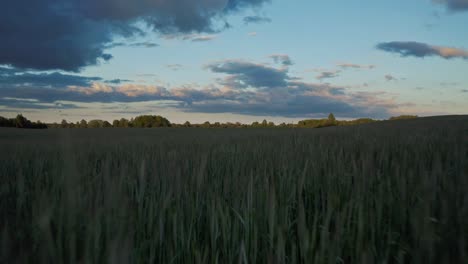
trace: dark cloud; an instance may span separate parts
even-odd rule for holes
[[[95,77],[86,77],[74,75],[64,74],[57,72],[48,73],[26,72],[20,71],[16,69],[12,68],[0,67],[0,87],[20,87],[29,86],[38,88],[39,87],[47,87],[62,88],[68,86],[87,86],[96,81],[101,81],[103,78]]]
[[[131,43],[130,46],[133,47],[139,47],[152,48],[160,46],[158,45],[160,44],[149,42],[141,42],[137,43]]]
[[[76,109],[80,108],[80,107],[74,104],[57,102],[51,103],[46,103],[38,101],[39,100],[31,99],[13,98],[5,97],[1,98],[0,96],[0,106],[11,108],[24,109]]]
[[[3,2],[0,9],[0,64],[11,65],[18,68],[42,70],[51,70],[58,69],[68,71],[78,71],[87,66],[97,64],[101,61],[107,61],[113,57],[109,54],[105,53],[105,49],[111,44],[114,36],[129,37],[144,34],[135,26],[136,22],[143,22],[153,30],[162,34],[214,32],[225,28],[228,24],[224,21],[226,15],[248,8],[259,7],[269,0],[203,0],[199,1],[185,0],[136,1],[118,0],[16,0]]]
[[[225,12],[236,11],[252,6],[254,7],[256,6],[260,6],[266,2],[270,2],[270,0],[223,0],[220,2],[227,2],[227,5],[225,9],[227,11]],[[204,0],[207,2],[219,2],[221,1],[213,0]]]
[[[95,103],[93,102],[105,103],[122,102],[122,103],[158,100],[166,100],[170,99],[159,94],[149,94],[134,96],[130,96],[127,94],[121,92],[115,91],[108,86],[110,90],[104,91],[100,91],[91,86],[92,87],[83,87],[80,89],[70,89],[44,88],[40,89],[32,87],[10,88],[6,88],[0,89],[0,97],[29,99],[32,98],[41,103],[53,103],[61,101],[74,102]]]
[[[450,47],[439,46],[435,46],[423,43],[417,42],[384,42],[386,43],[381,43],[376,46],[378,50],[379,49],[387,52],[400,54],[403,57],[407,57],[412,56],[421,58],[431,56],[438,56],[447,59],[457,58],[468,59],[468,51],[461,49]]]
[[[258,88],[266,88],[283,87],[287,86],[287,80],[290,79],[285,69],[278,69],[259,64],[243,61],[228,60],[210,64],[205,67],[216,73],[224,73],[230,75],[224,80],[231,85],[241,88],[253,87]]]
[[[255,16],[245,16],[243,20],[245,24],[249,24],[254,23],[256,24],[261,23],[270,23],[272,21],[271,19],[267,17]]]
[[[273,59],[275,63],[279,63],[283,65],[284,66],[290,66],[294,64],[288,55],[280,54],[275,54],[270,56],[269,57]]]
[[[462,89],[461,92],[464,93],[468,93],[468,89]]]
[[[85,66],[97,64],[100,60],[108,60],[112,57],[104,52],[104,44],[111,41],[111,33],[119,31],[120,26],[116,23],[99,23],[81,16],[71,8],[71,0],[17,0],[3,2],[0,9],[0,64],[6,64],[22,68],[30,68],[42,70],[59,69],[70,71],[76,71]]]
[[[449,10],[454,11],[467,11],[468,9],[468,0],[433,0],[434,4],[435,3],[446,5]]]

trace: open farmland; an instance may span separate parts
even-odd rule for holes
[[[317,129],[292,129],[288,128],[244,129],[165,128],[157,129],[58,129],[34,130],[0,129],[0,263],[465,263],[468,259],[468,116],[447,116],[375,123],[366,125]]]

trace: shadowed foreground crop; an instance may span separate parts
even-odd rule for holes
[[[156,129],[53,129],[37,131],[0,129],[0,245],[1,263],[341,263],[466,263],[468,256],[468,121],[466,117],[443,117],[384,122],[352,127],[336,127],[320,129],[201,129],[180,128]]]

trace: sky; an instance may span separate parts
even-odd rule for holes
[[[391,1],[285,0],[100,0],[18,0],[5,2],[0,10],[0,116],[13,117],[20,113],[34,121],[52,122],[100,119],[111,121],[122,117],[129,118],[144,114],[161,115],[176,123],[191,122],[237,122],[248,123],[265,119],[289,123],[311,118],[322,118],[333,112],[339,120],[366,117],[381,119],[404,114],[424,116],[460,114],[468,114],[468,0],[397,0]]]

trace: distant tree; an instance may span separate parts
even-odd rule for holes
[[[61,123],[60,127],[63,128],[68,128],[69,126],[69,125],[65,119],[64,118],[61,122]]]
[[[79,122],[79,127],[82,128],[87,128],[88,126],[87,121],[83,119]]]
[[[336,121],[336,119],[333,113],[330,113],[328,117],[328,119],[331,123],[335,123]]]
[[[107,128],[113,127],[112,126],[112,124],[107,121],[103,121],[102,126],[102,127]]]
[[[20,114],[13,118],[9,118],[1,117],[0,115],[0,127],[14,127],[19,128],[40,129],[44,129],[48,126],[44,124],[39,121],[35,122],[32,122],[25,117]]]
[[[31,126],[31,122],[23,116],[20,114],[19,113],[15,119],[15,127],[20,128],[30,128]]]
[[[121,118],[119,121],[119,123],[120,127],[127,128],[129,127],[129,122],[130,124],[129,120],[125,119],[126,118]]]
[[[144,128],[163,127],[170,127],[171,123],[165,118],[161,116],[143,115],[144,116],[139,116],[134,119],[132,123],[134,127]]]
[[[34,124],[33,122],[34,128],[41,129],[47,129],[47,125],[43,123],[39,120],[36,120],[38,121]]]
[[[10,119],[5,118],[0,116],[0,127],[14,127],[15,125],[15,123]]]
[[[203,123],[202,126],[202,127],[207,128],[209,128],[211,125],[209,121],[207,121]]]
[[[103,127],[103,121],[101,120],[92,120],[88,122],[87,127],[90,128],[99,128]]]
[[[114,120],[112,124],[112,126],[116,128],[119,127],[120,127],[120,121],[118,120]]]
[[[191,123],[188,121],[187,121],[182,125],[185,127],[191,127]]]
[[[267,120],[264,119],[261,124],[262,127],[267,127],[268,125],[268,124]]]

